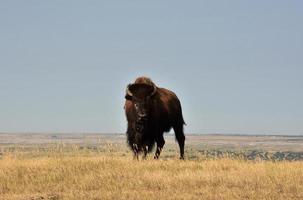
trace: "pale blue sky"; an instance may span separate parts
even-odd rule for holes
[[[125,86],[139,75],[146,75],[151,77],[157,85],[171,89],[180,97],[187,125],[185,129],[187,133],[231,133],[264,134],[303,134],[303,1],[121,1],[7,1],[0,1],[0,132],[108,132],[112,133],[125,132],[126,124],[123,107]]]

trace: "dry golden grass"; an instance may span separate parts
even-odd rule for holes
[[[92,152],[87,151],[83,152],[75,150],[75,152],[64,153],[56,152],[50,152],[27,154],[7,153],[0,160],[0,199],[10,200],[21,199],[27,200],[34,199],[114,199],[213,199],[303,199],[303,162],[256,162],[232,159],[211,159],[190,161],[190,160],[181,161],[173,158],[166,160],[155,161],[150,159],[143,161],[133,161],[130,153]]]

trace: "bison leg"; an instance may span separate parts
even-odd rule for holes
[[[134,153],[133,159],[135,160],[139,160],[139,158],[138,153]]]
[[[133,156],[134,160],[139,160],[139,156],[138,158],[139,154],[139,150],[137,145],[135,144],[133,144],[133,148],[131,149],[133,149],[134,157]]]
[[[143,149],[143,157],[141,158],[146,159],[148,151],[148,146],[145,146]]]
[[[157,145],[156,152],[154,158],[154,159],[158,159],[160,155],[162,150],[165,143],[165,141],[163,137],[163,135],[157,139],[156,140]]]
[[[180,126],[177,126],[173,127],[174,129],[175,134],[177,142],[178,142],[180,150],[180,159],[184,159],[184,152],[185,138],[183,130],[183,124],[180,128]]]

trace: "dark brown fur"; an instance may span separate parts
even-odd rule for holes
[[[158,159],[165,142],[163,135],[165,132],[169,132],[172,127],[174,129],[175,135],[180,148],[180,158],[184,159],[184,146],[185,138],[183,130],[184,121],[183,119],[181,105],[177,96],[170,90],[163,88],[156,87],[155,93],[151,97],[147,97],[152,91],[155,85],[148,77],[140,77],[136,79],[135,83],[130,85],[130,89],[132,90],[132,97],[126,94],[125,109],[126,117],[128,122],[127,135],[128,144],[132,149],[137,159],[140,152],[143,152],[145,157],[147,153],[151,151],[155,143],[158,144],[154,158]],[[135,104],[142,103],[144,100],[145,104],[139,108],[135,109]],[[139,115],[143,108],[145,114],[143,120]]]

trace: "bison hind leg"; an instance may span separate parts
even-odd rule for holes
[[[163,135],[164,134],[160,134],[162,135],[157,138],[156,139],[157,146],[156,151],[154,157],[154,159],[158,159],[160,155],[162,150],[165,143],[165,141]]]
[[[183,129],[183,124],[179,125],[177,125],[173,127],[175,133],[176,139],[179,145],[180,151],[180,159],[184,159],[184,149],[185,141],[185,137]]]

